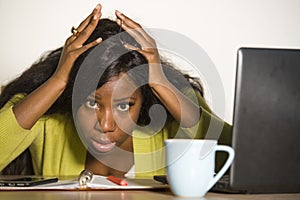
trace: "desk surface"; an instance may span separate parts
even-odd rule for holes
[[[69,200],[98,200],[102,199],[107,200],[118,200],[116,199],[125,200],[157,200],[155,199],[164,200],[195,200],[195,198],[186,198],[173,196],[171,192],[167,191],[153,191],[131,190],[124,191],[120,190],[116,191],[0,191],[0,199],[18,200],[22,199],[25,200],[29,199],[32,200],[36,199],[51,200],[56,200],[60,199]],[[249,195],[233,194],[213,193],[209,192],[205,197],[199,199],[204,200],[246,200],[250,199],[271,200],[277,200],[281,199],[288,200],[300,200],[300,194],[261,194]]]

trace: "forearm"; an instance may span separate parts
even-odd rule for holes
[[[181,127],[191,127],[195,125],[199,122],[200,116],[200,106],[199,106],[193,102],[188,98],[173,85],[166,79],[161,69],[160,70],[158,66],[157,69],[150,69],[149,84],[151,88],[154,93],[164,105],[173,116],[177,122],[181,123]],[[196,100],[196,95],[195,98]]]
[[[54,77],[52,77],[39,87],[31,93],[26,96],[22,101],[18,103],[14,106],[13,111],[17,121],[22,128],[27,129],[31,129],[41,116],[45,114],[45,113],[53,104],[65,89],[66,85],[65,81],[60,81]]]
[[[159,53],[157,49],[155,40],[149,35],[144,31],[140,24],[137,23],[120,12],[116,11],[117,21],[118,25],[130,34],[141,46],[141,48],[136,47],[131,45],[127,43],[124,44],[125,48],[136,51],[140,53],[147,59],[149,66],[149,85],[154,93],[160,100],[177,121],[184,127],[190,127],[195,125],[199,122],[199,118],[200,112],[199,107],[187,98],[170,83],[165,77],[163,72],[161,68],[161,63]]]

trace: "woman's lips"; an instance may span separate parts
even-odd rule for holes
[[[92,143],[92,144],[97,151],[105,153],[106,152],[108,152],[114,148],[116,144],[115,142],[111,143],[112,142],[97,142],[93,140]]]

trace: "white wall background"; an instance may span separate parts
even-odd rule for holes
[[[300,0],[177,0],[104,0],[100,1],[92,0],[0,0],[0,45],[0,85],[14,78],[31,65],[43,52],[62,46],[65,40],[70,34],[70,28],[79,24],[83,18],[88,15],[97,3],[101,3],[103,7],[103,17],[114,18],[114,10],[117,9],[126,14],[146,27],[157,28],[164,28],[176,31],[185,35],[198,43],[211,58],[220,74],[224,87],[226,96],[226,110],[224,118],[230,123],[232,122],[236,61],[236,53],[238,48],[242,46],[259,47],[300,48]]]

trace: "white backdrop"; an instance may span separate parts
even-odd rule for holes
[[[0,25],[1,29],[0,44],[0,84],[4,84],[18,75],[32,64],[43,52],[62,46],[65,40],[70,34],[70,28],[79,24],[92,10],[97,3],[101,3],[103,7],[103,17],[114,18],[114,9],[119,10],[137,21],[145,27],[152,28],[163,28],[173,30],[186,36],[199,44],[213,61],[220,75],[225,91],[226,102],[225,121],[232,122],[236,61],[236,55],[237,49],[243,46],[256,47],[300,48],[300,0],[184,0],[153,0],[149,1],[139,0],[53,0],[49,1],[37,0],[0,0]]]

